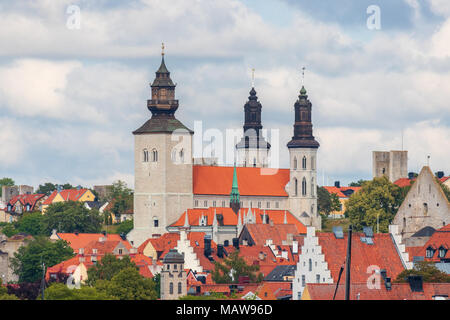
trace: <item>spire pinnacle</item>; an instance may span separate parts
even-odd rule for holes
[[[165,53],[164,52],[165,47],[164,42],[162,42],[161,49],[162,49],[161,54],[163,57]]]
[[[252,68],[252,88],[254,88],[255,84],[255,68]]]

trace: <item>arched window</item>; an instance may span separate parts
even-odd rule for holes
[[[181,150],[179,156],[180,154],[180,162],[183,163],[184,163],[184,150],[183,149]]]
[[[306,166],[307,160],[305,155],[302,160],[302,168],[305,169],[306,169]]]
[[[315,192],[314,189],[315,187],[314,182],[314,178],[312,178],[311,181],[311,196],[314,196]]]
[[[294,178],[294,195],[297,196],[298,194],[298,182],[296,178]]]
[[[403,221],[403,229],[406,229],[406,219],[404,216]]]
[[[178,294],[181,294],[182,292],[182,283],[180,282],[178,282]]]
[[[143,152],[143,162],[148,162],[149,160],[149,154],[147,149],[144,149]]]
[[[302,183],[302,195],[305,196],[306,196],[307,192],[307,185],[306,180],[307,179],[303,178]]]
[[[311,158],[311,170],[315,170],[315,158],[313,155]]]
[[[153,218],[153,225],[154,227],[158,227],[159,225],[159,221],[157,217],[155,215]]]
[[[312,259],[309,259],[309,271],[312,271]]]
[[[169,287],[169,293],[172,294],[173,294],[173,290],[174,290],[173,286],[173,282],[170,282]]]
[[[294,157],[293,168],[295,170],[297,170],[297,159],[298,158]]]
[[[427,215],[428,211],[428,204],[427,203],[423,203],[424,209],[424,214]]]
[[[156,149],[153,149],[152,152],[152,162],[157,162],[158,160],[158,153]]]

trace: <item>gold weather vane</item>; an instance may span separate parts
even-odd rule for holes
[[[164,50],[165,48],[164,43],[163,41],[161,47],[162,51],[161,55],[164,56]]]
[[[254,85],[255,81],[254,83],[255,77],[255,68],[252,68],[252,88],[254,88]]]

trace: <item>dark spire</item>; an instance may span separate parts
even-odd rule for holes
[[[256,91],[253,86],[249,93],[248,101],[244,106],[244,110],[245,116],[243,130],[244,128],[244,135],[240,142],[235,147],[239,149],[246,148],[253,148],[270,149],[270,144],[267,142],[265,140],[261,133],[263,127],[261,121],[261,116],[262,106],[258,99],[256,95]]]
[[[291,140],[287,145],[288,148],[317,148],[321,145],[315,140],[313,134],[311,118],[311,113],[312,105],[308,98],[306,89],[302,86],[298,99],[294,105],[295,112],[294,135]]]
[[[166,133],[175,131],[177,129],[185,129],[189,132],[194,133],[175,118],[175,113],[178,108],[179,104],[178,100],[175,99],[175,86],[170,77],[170,73],[165,65],[164,56],[164,43],[162,46],[162,58],[160,67],[156,72],[156,76],[151,86],[151,99],[147,101],[147,108],[151,111],[152,115],[151,119],[146,122],[142,127],[133,132],[134,134],[138,134],[162,132]]]
[[[237,175],[236,164],[234,166],[233,177],[232,188],[230,194],[230,206],[236,214],[237,214],[240,208],[240,197],[238,185]]]

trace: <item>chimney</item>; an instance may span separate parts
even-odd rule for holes
[[[224,247],[228,247],[229,245],[229,240],[225,240],[224,243]]]
[[[266,257],[266,254],[265,253],[261,251],[260,253],[259,251],[258,258],[262,261],[264,261]]]
[[[281,257],[287,260],[288,258],[288,253],[284,248],[281,253]]]
[[[78,230],[75,230],[74,233],[77,237],[79,234]]]
[[[385,286],[387,291],[390,291],[392,289],[391,278],[387,277],[386,279],[385,277]]]
[[[409,180],[414,179],[414,177],[415,173],[413,172],[409,172],[408,175],[408,179],[411,179]]]
[[[340,181],[335,181],[335,186],[336,188],[340,188]]]
[[[440,179],[444,177],[444,172],[442,171],[438,171],[436,174],[437,178]]]
[[[217,255],[219,258],[223,258],[224,256],[224,248],[222,244],[218,244],[217,247]]]
[[[232,241],[233,242],[233,246],[238,250],[239,250],[239,239],[237,238],[233,238]]]
[[[416,275],[410,275],[412,276],[408,276],[407,281],[408,281],[412,292],[423,292],[423,281],[422,276]]]
[[[84,255],[84,248],[79,248],[78,253],[80,255]]]
[[[208,257],[211,255],[211,236],[209,235],[205,235],[204,238],[204,254],[207,258]]]
[[[101,243],[106,241],[106,237],[100,237],[99,239],[99,243],[100,241]]]
[[[107,235],[106,231],[102,231],[102,233],[106,238],[106,233]]]

